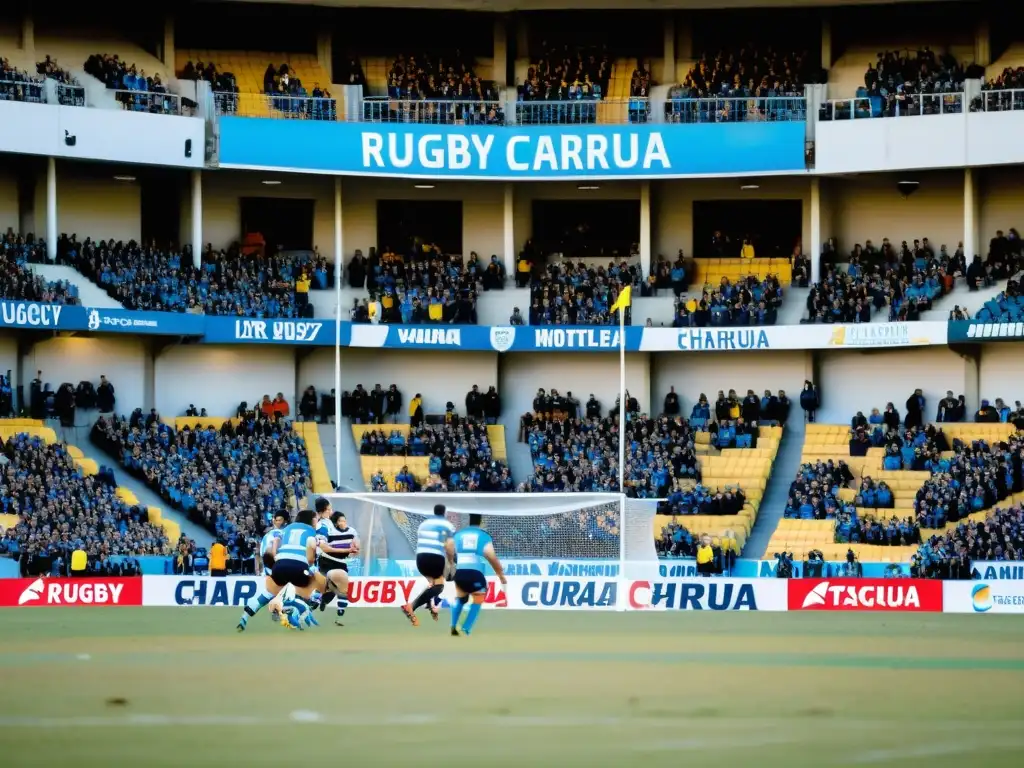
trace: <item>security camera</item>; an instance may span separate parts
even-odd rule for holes
[[[918,181],[910,180],[902,180],[897,182],[897,188],[901,196],[905,199],[909,197],[918,190],[920,184]]]
[[[65,137],[64,139],[65,143],[68,147],[72,147],[76,146],[77,138],[76,136],[71,135],[69,131],[65,129]]]

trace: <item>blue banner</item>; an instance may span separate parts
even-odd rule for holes
[[[84,330],[86,326],[85,310],[79,306],[74,306],[43,304],[23,301],[5,301],[0,301],[0,327],[46,330]]]
[[[86,310],[86,330],[101,332],[185,336],[202,336],[206,330],[207,317],[200,315],[166,312],[134,311],[122,309],[100,309],[92,308]]]
[[[404,124],[396,126],[372,123],[280,120],[225,116],[220,119],[220,166],[227,167],[318,172],[351,175],[493,180],[673,178],[700,175],[805,171],[805,122],[772,122],[683,124],[526,126],[459,126]]]
[[[262,319],[223,317],[206,317],[204,342],[209,343],[233,343],[280,344],[296,346],[335,346],[337,334],[336,323],[328,319],[311,319],[307,320],[285,319]],[[351,323],[343,322],[342,328],[341,346],[349,346],[349,341]]]
[[[948,325],[948,343],[972,343],[992,341],[1018,341],[1024,338],[1024,322],[990,322],[969,320],[971,321],[950,321]]]

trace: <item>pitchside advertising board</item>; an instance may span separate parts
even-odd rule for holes
[[[143,606],[144,583],[142,578],[129,578],[23,579],[0,579],[0,607],[92,606]]]
[[[943,583],[943,597],[944,611],[948,613],[1007,614],[1024,614],[1024,581],[951,581]]]
[[[895,612],[943,612],[943,581],[908,579],[791,579],[786,582],[788,590],[788,611]]]

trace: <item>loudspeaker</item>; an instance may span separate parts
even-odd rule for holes
[[[187,159],[192,157],[192,139],[186,139],[185,142],[184,154]]]

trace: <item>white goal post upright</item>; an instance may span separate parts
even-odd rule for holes
[[[493,538],[497,554],[503,561],[538,560],[617,562],[619,576],[625,578],[648,578],[658,561],[654,540],[655,502],[609,493],[338,493],[326,495],[334,508],[345,513],[350,525],[359,533],[362,545],[359,564],[361,575],[385,575],[384,569],[398,561],[414,559],[416,532],[421,521],[433,515],[435,504],[445,504],[448,518],[459,528],[467,525],[470,512],[484,515],[483,525]]]

